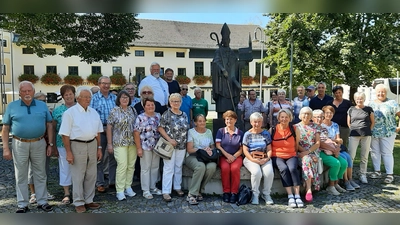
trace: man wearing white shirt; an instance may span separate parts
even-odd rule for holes
[[[150,69],[151,75],[147,75],[141,82],[140,80],[139,89],[140,91],[143,86],[149,85],[148,86],[152,87],[154,95],[154,99],[161,104],[161,105],[163,109],[161,114],[166,111],[168,106],[169,88],[167,82],[160,77],[160,66],[157,62],[153,62],[150,67]],[[139,97],[141,93],[139,91]]]

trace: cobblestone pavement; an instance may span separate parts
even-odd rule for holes
[[[362,184],[361,189],[336,196],[329,195],[325,190],[314,193],[314,203],[306,204],[304,208],[291,208],[287,207],[287,196],[273,196],[275,204],[271,206],[267,206],[264,201],[260,199],[260,205],[251,205],[251,204],[239,206],[223,202],[220,196],[214,195],[206,195],[203,201],[193,207],[186,202],[186,197],[179,197],[172,194],[172,202],[167,203],[162,200],[162,196],[154,196],[154,199],[148,200],[142,197],[139,183],[136,180],[133,185],[133,189],[137,195],[124,201],[118,201],[115,196],[115,189],[102,194],[96,192],[95,201],[101,203],[102,207],[97,210],[90,210],[87,212],[96,213],[206,213],[262,213],[266,212],[275,213],[391,213],[400,212],[400,177],[396,175],[393,184],[387,185],[383,183],[383,179],[369,179],[369,184]],[[0,213],[14,213],[16,208],[16,199],[15,184],[13,162],[2,160],[2,148],[0,148]],[[48,201],[54,207],[53,213],[68,213],[75,212],[73,205],[62,205],[61,200],[63,196],[62,188],[58,184],[58,162],[56,158],[52,158],[51,162],[49,182],[48,188],[50,193],[56,196],[55,200]],[[31,204],[29,213],[43,213],[43,211],[37,209],[35,204]]]

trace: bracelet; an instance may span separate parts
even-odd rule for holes
[[[102,146],[99,146],[96,148],[101,149],[102,149]]]

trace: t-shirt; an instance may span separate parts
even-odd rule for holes
[[[171,82],[167,82],[169,90],[169,94],[171,95],[173,93],[180,93],[181,91],[179,84],[176,80],[172,80]]]
[[[188,131],[188,138],[187,142],[193,142],[193,147],[199,149],[203,149],[210,146],[210,145],[214,144],[214,142],[211,130],[207,129],[206,128],[206,132],[202,133],[197,132],[194,127]]]
[[[396,118],[396,113],[400,111],[400,108],[397,102],[394,100],[387,99],[387,100],[381,103],[374,102],[374,101],[369,103],[369,105],[374,111],[375,121],[374,126],[372,130],[372,136],[376,138],[389,137],[395,134],[396,134],[396,129],[397,125]]]
[[[347,122],[347,113],[349,109],[353,104],[348,100],[347,99],[343,99],[342,103],[337,107],[333,104],[333,100],[328,102],[327,104],[333,107],[335,111],[335,114],[334,114],[332,119],[331,120],[339,125],[339,126],[344,127],[348,127]]]
[[[331,122],[333,123],[329,126],[323,123],[321,124],[321,128],[325,129],[326,130],[326,134],[328,138],[334,140],[339,133],[340,135],[340,131],[339,126],[337,123],[333,122]]]
[[[216,136],[216,143],[220,143],[221,147],[228,153],[232,155],[236,153],[240,148],[242,144],[243,136],[243,132],[237,128],[236,128],[234,133],[232,135],[227,132],[226,127],[225,127],[218,129]]]
[[[193,118],[194,118],[199,114],[204,114],[202,115],[207,116],[208,112],[208,104],[207,100],[206,100],[202,98],[198,99],[194,98],[192,100],[193,114]]]
[[[169,137],[173,139],[177,142],[177,146],[174,148],[181,150],[186,148],[187,136],[187,132],[190,126],[187,122],[187,116],[185,112],[181,112],[179,115],[174,113],[169,109],[162,115],[160,123],[160,126],[164,128]]]
[[[296,156],[296,142],[294,136],[290,136],[291,134],[290,128],[288,127],[285,129],[280,129],[280,125],[275,127],[276,130],[273,137],[271,148],[272,146],[272,157],[276,157],[286,159]],[[294,125],[294,132],[296,128]],[[288,137],[287,139],[285,138]]]
[[[249,152],[255,151],[266,152],[267,146],[271,144],[272,141],[271,136],[269,132],[265,130],[261,131],[263,132],[257,133],[252,133],[248,131],[244,134],[243,139],[243,145],[247,146]]]
[[[309,107],[313,110],[317,109],[321,109],[325,106],[326,106],[329,101],[333,100],[333,97],[325,94],[325,95],[322,100],[317,96],[316,96],[310,100]]]
[[[373,110],[370,106],[366,106],[363,108],[357,108],[353,106],[348,110],[348,115],[350,118],[350,136],[371,136],[372,134],[370,127],[371,127],[371,123],[370,116],[372,112],[373,114]]]

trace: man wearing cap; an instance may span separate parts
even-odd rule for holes
[[[319,82],[317,86],[318,95],[311,99],[309,105],[309,106],[312,110],[321,109],[325,106],[326,106],[328,102],[333,100],[333,97],[325,94],[326,90],[326,86],[325,82]]]
[[[52,207],[47,203],[47,189],[46,182],[47,178],[46,171],[46,157],[51,155],[54,144],[51,142],[47,145],[44,136],[47,128],[47,133],[49,140],[53,140],[53,132],[52,119],[46,103],[33,99],[35,91],[33,84],[28,81],[22,81],[19,85],[19,91],[20,99],[12,102],[8,106],[5,112],[3,119],[2,137],[3,141],[3,159],[8,160],[13,159],[15,172],[17,203],[18,207],[16,213],[26,213],[28,209],[29,198],[28,183],[28,170],[29,164],[31,164],[38,208],[47,212],[52,211]],[[12,143],[13,151],[11,152],[9,145],[9,134],[10,130],[13,138]]]
[[[180,95],[181,93],[182,99],[182,103],[180,107],[180,110],[186,113],[187,115],[189,125],[192,127],[193,124],[191,123],[193,118],[192,111],[193,106],[192,105],[192,101],[191,97],[187,95],[188,91],[188,85],[186,84],[182,84],[180,88],[181,90]]]
[[[315,91],[315,86],[311,85],[309,86],[305,89],[306,91],[307,100],[309,101],[316,96]]]
[[[305,87],[303,86],[298,86],[296,90],[297,90],[297,92],[298,96],[293,99],[293,106],[294,106],[293,110],[294,114],[293,123],[295,124],[299,122],[300,122],[299,114],[302,107],[310,106],[309,105],[309,101],[307,97],[306,95],[305,97]]]

